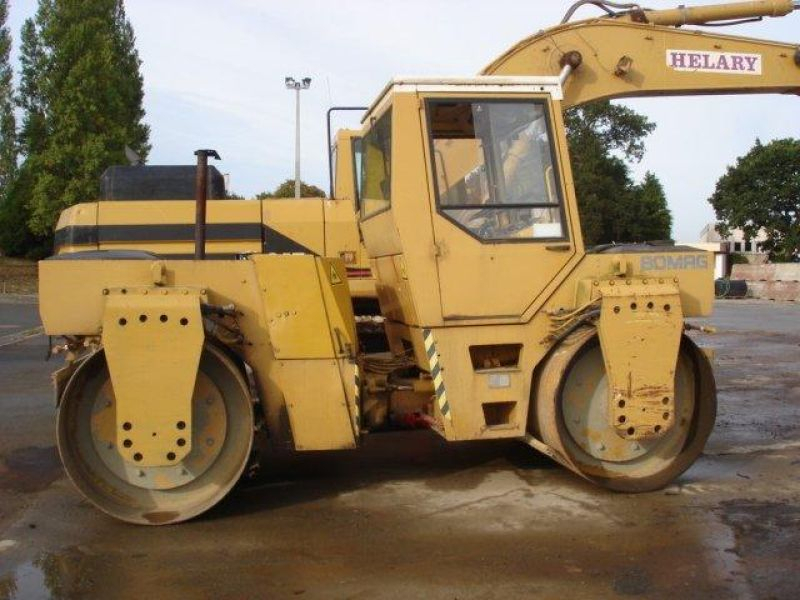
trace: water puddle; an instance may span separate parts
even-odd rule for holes
[[[54,598],[47,586],[44,572],[33,563],[26,563],[17,568],[14,574],[0,581],[0,599],[4,600],[31,599],[33,600]]]
[[[88,574],[88,566],[86,557],[76,549],[69,549],[60,553],[46,553],[32,561],[24,563],[16,568],[13,573],[0,578],[0,600],[64,600],[83,597],[90,588],[92,581]]]
[[[710,572],[709,576],[711,580],[725,590],[729,597],[749,600],[755,597],[750,587],[744,572],[744,568],[737,552],[737,542],[734,532],[729,526],[718,519],[716,515],[710,513],[710,517],[704,525],[704,543],[706,547]]]
[[[733,547],[739,561],[747,566],[746,577],[752,586],[757,598],[798,598],[798,583],[800,576],[800,547],[797,543],[797,527],[800,522],[800,509],[791,498],[784,500],[775,499],[766,501],[741,499],[726,501],[720,504],[722,522],[729,527],[734,543]]]

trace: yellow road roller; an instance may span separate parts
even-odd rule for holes
[[[672,11],[616,10],[606,2],[604,18],[563,24],[520,42],[475,78],[400,78],[390,81],[363,115],[360,129],[347,135],[355,144],[344,171],[354,173],[355,220],[371,263],[380,314],[368,318],[383,329],[386,348],[371,349],[363,342],[363,319],[355,316],[345,260],[312,252],[274,252],[257,245],[224,257],[207,254],[207,151],[198,151],[193,257],[167,257],[147,248],[76,249],[40,262],[40,307],[43,324],[67,362],[55,375],[59,453],[71,479],[86,498],[113,517],[137,524],[169,524],[195,517],[223,499],[248,466],[257,434],[275,449],[301,451],[356,449],[362,436],[411,422],[431,428],[448,441],[514,439],[527,443],[585,479],[612,490],[639,492],[659,489],[687,469],[700,454],[715,422],[716,394],[709,358],[686,334],[686,318],[710,315],[713,299],[713,256],[696,249],[665,244],[624,244],[584,248],[562,114],[565,107],[598,98],[696,93],[800,92],[800,54],[795,46],[689,31],[681,25],[791,13],[796,3],[777,0]]]

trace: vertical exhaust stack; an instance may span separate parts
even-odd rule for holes
[[[194,256],[195,260],[205,260],[206,222],[207,193],[208,173],[208,158],[210,157],[220,161],[220,156],[215,150],[207,149],[202,149],[194,152],[197,159],[196,182],[196,187],[195,198],[196,202],[195,221],[195,252]]]

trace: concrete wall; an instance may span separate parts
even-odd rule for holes
[[[800,301],[800,263],[780,263],[778,264],[752,265],[734,265],[731,274],[731,279],[742,279],[747,281],[748,287],[748,296],[772,300],[793,301]]]

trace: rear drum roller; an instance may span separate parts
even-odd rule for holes
[[[203,350],[192,399],[192,437],[191,452],[178,465],[141,467],[123,460],[116,446],[116,402],[105,357],[102,351],[90,357],[78,367],[65,389],[58,411],[57,432],[59,453],[68,475],[84,496],[99,508],[115,518],[132,523],[158,525],[185,521],[208,510],[223,498],[238,480],[247,463],[253,439],[253,411],[248,386],[237,365],[219,348],[207,343]],[[186,443],[180,436],[180,424],[176,424],[176,443],[182,445]]]
[[[714,425],[716,413],[716,392],[712,372],[707,358],[691,340],[684,336],[681,344],[675,379],[675,425],[661,436],[648,439],[628,440],[619,436],[608,420],[608,384],[601,350],[596,330],[585,328],[572,333],[551,353],[536,379],[530,425],[535,436],[553,449],[559,462],[589,480],[609,489],[628,492],[640,492],[656,490],[666,485],[686,470],[700,455]]]

